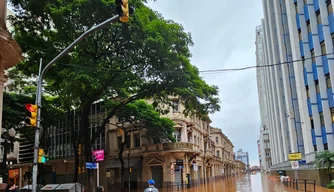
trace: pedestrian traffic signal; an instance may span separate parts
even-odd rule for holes
[[[120,17],[120,21],[123,22],[128,22],[129,20],[129,15],[130,13],[128,0],[115,0],[116,6],[116,11],[117,13]]]
[[[29,111],[26,112],[26,116],[28,117],[25,118],[25,122],[27,126],[32,126],[36,127],[37,119],[37,113],[38,109],[37,105],[30,104],[26,104],[25,108]]]
[[[49,157],[46,155],[45,154],[44,150],[40,148],[38,152],[38,163],[47,163],[45,162],[49,161]]]

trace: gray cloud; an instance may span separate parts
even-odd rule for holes
[[[262,0],[243,0],[239,1],[223,0],[213,0],[206,3],[202,0],[157,0],[159,1],[147,3],[151,8],[161,13],[167,19],[171,19],[183,25],[186,31],[191,33],[195,44],[191,49],[193,56],[191,60],[200,70],[244,67],[256,64],[255,51],[255,27],[260,24],[262,16]],[[212,115],[211,116],[213,126],[221,128],[234,144],[236,150],[240,148],[250,153],[250,158],[251,164],[258,164],[258,157],[256,140],[259,133],[260,121],[256,80],[256,73],[254,69],[250,70],[224,73],[206,74],[201,75],[209,84],[219,85],[222,110]]]

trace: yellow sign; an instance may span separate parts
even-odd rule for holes
[[[302,158],[302,157],[301,153],[291,153],[287,155],[289,156],[288,157],[290,161],[299,160],[303,159]]]

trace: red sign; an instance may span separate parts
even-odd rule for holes
[[[92,152],[93,157],[93,161],[103,161],[104,159],[104,150],[96,150]]]

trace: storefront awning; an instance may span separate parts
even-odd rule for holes
[[[112,160],[107,160],[106,170],[107,169],[119,168],[121,167],[121,163],[119,159],[110,159]],[[130,167],[136,166],[140,162],[141,162],[140,158],[138,157],[134,158],[130,158],[129,164],[128,161],[127,157],[125,157],[124,160],[125,165],[123,166],[126,168],[128,168],[128,163]]]

